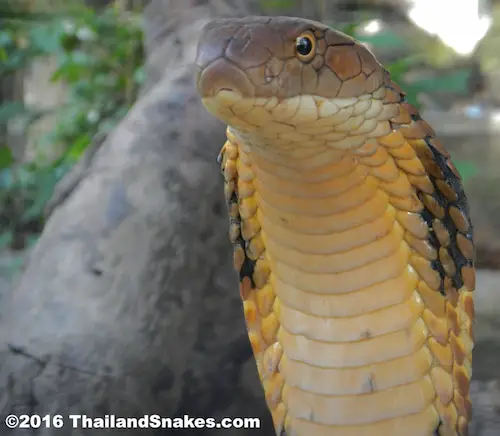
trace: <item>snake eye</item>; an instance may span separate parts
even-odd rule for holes
[[[316,41],[313,35],[308,32],[299,36],[296,40],[296,52],[299,59],[303,61],[309,61],[315,56]]]

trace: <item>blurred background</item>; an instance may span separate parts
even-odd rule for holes
[[[146,28],[155,21],[143,19],[147,0],[14,0],[0,0],[0,303],[19,279],[28,256],[43,232],[47,217],[61,198],[70,194],[71,189],[61,189],[60,180],[70,186],[80,167],[85,169],[85,160],[91,158],[96,141],[111,134],[146,90],[155,59],[148,58],[148,52],[162,33]],[[269,15],[298,15],[322,21],[356,37],[367,44],[390,71],[394,80],[407,92],[409,100],[419,108],[424,119],[432,125],[452,155],[455,164],[461,173],[472,211],[477,252],[478,280],[477,304],[480,320],[477,331],[481,342],[475,357],[475,378],[496,390],[500,372],[500,290],[500,194],[500,34],[500,0],[256,0],[242,3],[250,10]],[[235,9],[234,15],[242,14],[237,1],[207,0],[203,2],[219,10]],[[500,398],[488,402],[500,413]],[[155,37],[145,38],[145,32]]]
[[[0,37],[0,247],[13,266],[19,265],[17,256],[35,242],[44,225],[43,211],[58,181],[81,157],[96,133],[109,133],[133,104],[145,79],[142,21],[142,10],[147,1],[97,1],[21,0],[11,3],[1,0]],[[391,72],[394,80],[402,86],[452,152],[455,163],[462,174],[473,210],[479,266],[493,268],[500,266],[500,199],[498,191],[500,146],[496,141],[500,127],[500,53],[496,48],[500,41],[500,2],[493,0],[463,0],[458,8],[453,0],[351,0],[262,0],[263,11],[269,14],[292,13],[324,21],[367,43]]]

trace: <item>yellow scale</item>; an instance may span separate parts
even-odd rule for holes
[[[469,386],[471,375],[474,274],[472,232],[465,195],[457,172],[429,124],[424,122],[368,50],[346,36],[323,25],[299,18],[251,18],[223,20],[207,25],[198,50],[198,88],[207,109],[229,125],[221,159],[230,218],[230,236],[234,246],[234,265],[240,276],[240,290],[249,337],[277,435],[296,436],[397,436],[466,435],[471,413]],[[269,45],[267,55],[261,51],[265,35],[279,35],[286,48]],[[344,80],[330,81],[332,95],[328,95],[321,74],[326,68]],[[272,68],[276,69],[269,89],[260,88]],[[317,70],[316,92],[303,89],[314,86],[308,68]],[[304,37],[311,42],[312,51],[304,55]],[[292,81],[301,74],[301,83]]]

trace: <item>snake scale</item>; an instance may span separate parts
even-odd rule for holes
[[[216,20],[206,25],[199,40],[196,62],[196,85],[206,109],[227,125],[227,139],[219,156],[224,178],[230,230],[248,334],[276,434],[290,436],[465,436],[471,417],[470,385],[473,342],[475,271],[472,227],[461,179],[445,148],[385,69],[362,43],[321,23],[293,17],[248,17]]]

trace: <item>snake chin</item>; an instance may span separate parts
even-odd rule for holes
[[[382,92],[364,95],[359,97],[331,99],[312,95],[304,95],[288,98],[266,97],[244,97],[239,93],[232,90],[222,89],[214,95],[203,99],[203,103],[210,112],[240,134],[247,144],[270,148],[289,150],[295,148],[332,148],[346,151],[360,148],[367,140],[388,134],[391,130],[388,120],[397,115],[398,109],[396,105],[384,103]]]

